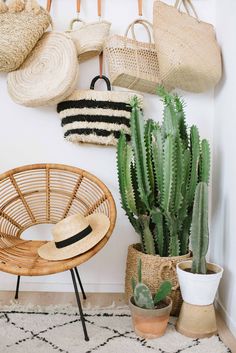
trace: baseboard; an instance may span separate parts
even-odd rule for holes
[[[225,308],[224,306],[218,298],[216,301],[216,308],[219,312],[224,320],[227,326],[235,338],[236,338],[236,323]]]
[[[46,282],[48,283],[42,282],[31,282],[24,279],[20,285],[20,291],[26,291],[57,292],[72,292],[74,291],[72,283],[65,283]],[[124,292],[124,285],[121,283],[83,283],[84,288],[86,292],[91,293],[95,292],[96,293],[120,293]],[[16,283],[14,283],[11,281],[6,281],[0,283],[0,291],[14,291]]]

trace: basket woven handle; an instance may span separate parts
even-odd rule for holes
[[[76,22],[78,22],[82,24],[85,24],[85,22],[79,18],[76,18],[72,20],[69,25],[69,30],[73,30],[73,27]]]
[[[146,30],[148,34],[149,42],[150,43],[152,43],[152,37],[151,33],[150,28],[153,29],[153,25],[149,21],[140,19],[137,19],[129,25],[126,31],[125,36],[126,37],[128,37],[128,34],[131,29],[133,39],[136,40],[136,38],[134,28],[136,24],[141,24]]]
[[[101,76],[101,78],[99,74],[98,76],[94,77],[94,78],[91,83],[90,88],[92,90],[94,90],[95,83],[100,79],[103,79],[106,83],[108,92],[109,91],[111,91],[111,84],[109,79],[104,75]]]
[[[175,6],[179,11],[182,4],[183,4],[186,11],[189,16],[190,14],[190,10],[191,8],[192,12],[198,21],[199,19],[199,18],[195,9],[195,8],[192,3],[191,0],[176,0],[175,5]]]

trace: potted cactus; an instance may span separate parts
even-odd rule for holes
[[[168,323],[172,305],[172,301],[170,297],[168,297],[171,291],[171,283],[167,281],[162,282],[157,292],[153,296],[147,285],[142,282],[142,264],[140,258],[138,266],[138,283],[133,277],[132,280],[133,295],[130,299],[129,303],[134,329],[136,334],[146,339],[150,339],[159,337],[164,335]]]
[[[135,274],[138,260],[141,256],[144,270],[144,280],[154,292],[158,288],[162,279],[169,279],[172,283],[172,294],[173,306],[172,315],[178,315],[181,304],[181,298],[176,271],[176,264],[190,257],[189,246],[189,239],[195,190],[198,182],[203,181],[208,182],[210,165],[209,143],[205,139],[201,141],[197,127],[193,125],[189,130],[185,123],[184,103],[177,95],[173,95],[160,88],[159,92],[164,104],[163,120],[161,124],[152,120],[143,121],[142,112],[139,108],[138,98],[134,98],[131,102],[132,109],[131,118],[131,144],[127,140],[123,133],[119,140],[117,154],[118,175],[122,207],[139,237],[141,243],[131,245],[128,250],[126,273],[125,290],[127,302],[132,294],[131,279]]]
[[[191,229],[191,245],[193,256],[192,261],[185,261],[177,265],[177,272],[184,303],[180,317],[177,323],[177,329],[182,333],[191,337],[202,337],[209,336],[216,333],[216,326],[213,304],[215,297],[223,271],[222,267],[216,264],[206,262],[206,258],[209,242],[208,217],[208,185],[204,182],[200,182],[197,187],[195,196]],[[191,314],[191,319],[188,318]]]

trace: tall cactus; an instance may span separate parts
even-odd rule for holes
[[[133,98],[131,102],[132,111],[131,116],[131,143],[127,142],[125,135],[121,134],[118,144],[117,156],[118,174],[122,206],[135,230],[140,236],[143,252],[150,254],[157,254],[161,256],[175,256],[187,254],[189,247],[189,239],[195,190],[198,182],[204,181],[208,184],[210,167],[210,152],[208,140],[201,140],[196,126],[192,126],[189,131],[185,123],[184,103],[177,95],[173,95],[160,88],[159,95],[163,98],[164,110],[162,125],[150,119],[144,122],[137,97]]]
[[[193,255],[193,259],[191,273],[206,274],[206,260],[205,258],[208,250],[209,242],[208,217],[208,188],[206,182],[200,182],[197,186],[195,195],[193,211],[191,231],[191,243]]]

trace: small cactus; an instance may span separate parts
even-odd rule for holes
[[[132,280],[133,296],[135,304],[135,305],[141,308],[148,309],[154,309],[157,304],[161,301],[163,300],[170,294],[171,290],[171,283],[168,281],[164,281],[160,286],[160,287],[154,296],[152,294],[149,288],[143,283],[142,282],[142,265],[141,260],[140,258],[138,265],[138,282],[137,284],[133,277]]]
[[[208,188],[206,182],[201,182],[197,185],[194,202],[192,222],[191,231],[191,243],[193,255],[193,259],[191,273],[206,274],[207,269],[206,268],[206,260],[205,258],[208,250],[209,242],[208,216]]]

